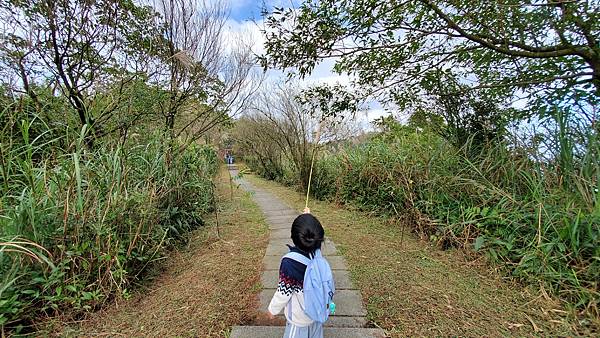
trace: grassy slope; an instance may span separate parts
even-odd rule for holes
[[[96,336],[203,337],[225,337],[233,325],[254,321],[258,314],[257,294],[260,290],[260,272],[262,268],[262,260],[268,239],[268,231],[261,212],[248,195],[238,189],[234,193],[234,200],[231,202],[227,172],[222,170],[218,183],[220,208],[219,219],[221,239],[216,238],[215,218],[208,216],[208,226],[193,232],[187,249],[173,252],[164,265],[164,271],[146,290],[136,293],[131,299],[119,301],[101,312],[91,315],[90,319],[68,329],[63,329],[62,335]]]
[[[558,304],[542,296],[535,295],[522,286],[503,280],[481,260],[468,260],[465,254],[452,251],[441,251],[409,234],[402,235],[401,227],[384,219],[370,216],[325,202],[311,201],[309,207],[325,226],[327,235],[331,237],[347,260],[353,281],[361,290],[372,323],[385,329],[392,337],[417,336],[574,336],[578,335]],[[304,205],[304,196],[278,184],[247,175],[247,179],[258,186],[269,190],[300,211]]]

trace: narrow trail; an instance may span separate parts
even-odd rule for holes
[[[335,299],[340,312],[329,322],[325,337],[380,337],[385,332],[386,337],[427,336],[495,337],[512,336],[580,336],[558,303],[520,285],[504,280],[482,260],[467,259],[462,252],[438,250],[384,219],[321,201],[313,201],[310,209],[324,225],[327,237],[333,240],[326,243],[324,251],[332,265],[339,292]],[[80,322],[56,324],[49,335],[72,336],[182,337],[279,338],[283,333],[282,322],[265,322],[264,313],[277,281],[278,264],[289,237],[289,226],[304,204],[304,197],[290,188],[249,175],[238,181],[240,189],[229,190],[229,177],[224,170],[218,181],[220,238],[216,237],[214,219],[207,218],[208,226],[193,232],[187,249],[173,251],[160,274],[142,290],[135,292],[130,299],[118,301]]]
[[[263,269],[261,280],[263,288],[260,294],[260,311],[266,312],[268,304],[275,291],[278,280],[278,269],[281,258],[288,250],[287,244],[292,244],[290,237],[290,227],[294,219],[300,213],[284,203],[277,197],[265,190],[255,187],[244,179],[237,180],[243,189],[251,194],[265,216],[270,229],[269,243],[267,247],[263,261]],[[344,258],[338,255],[335,244],[327,238],[323,247],[323,254],[330,262],[333,272],[336,289],[335,301],[337,306],[336,314],[330,317],[326,324],[324,333],[326,337],[354,338],[383,337],[384,333],[379,329],[371,329],[363,328],[367,323],[365,316],[367,312],[363,306],[360,291],[355,288],[350,280]],[[283,336],[283,326],[235,326],[232,331],[231,338],[279,338]],[[236,166],[229,166],[233,177],[238,174]]]

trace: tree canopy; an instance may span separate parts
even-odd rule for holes
[[[310,73],[318,63],[328,58],[335,58],[335,72],[353,74],[354,83],[362,96],[372,95],[402,104],[415,99],[431,82],[448,76],[458,78],[464,86],[460,86],[461,90],[482,89],[507,97],[518,96],[528,98],[533,112],[541,112],[544,105],[562,102],[577,102],[589,107],[597,104],[600,88],[599,1],[548,0],[527,2],[508,0],[495,1],[369,0],[307,0],[298,8],[277,8],[265,14],[266,55],[262,58],[263,66],[291,68],[301,77]]]

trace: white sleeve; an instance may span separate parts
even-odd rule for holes
[[[278,287],[273,296],[268,307],[268,311],[273,315],[278,315],[285,307],[290,300],[292,294],[288,292],[287,295],[281,287]],[[280,286],[283,281],[280,281]]]

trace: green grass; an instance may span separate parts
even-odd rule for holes
[[[589,136],[589,143],[578,149],[580,158],[569,157],[578,164],[568,171],[557,161],[535,162],[529,149],[515,148],[502,144],[482,148],[475,154],[468,152],[469,147],[458,149],[432,133],[403,132],[388,140],[383,139],[381,134],[361,144],[348,146],[330,153],[324,152],[315,164],[312,192],[316,198],[353,206],[361,210],[403,219],[410,230],[436,243],[443,248],[455,247],[478,251],[497,264],[504,274],[543,288],[582,316],[582,322],[596,321],[599,316],[600,244],[600,212],[599,205],[600,145],[593,135]]]
[[[2,282],[0,308],[0,329],[6,332],[28,333],[31,323],[40,319],[65,314],[76,316],[97,309],[115,297],[126,297],[154,263],[161,260],[169,249],[185,242],[185,233],[203,225],[203,214],[212,209],[212,179],[217,169],[217,157],[212,149],[195,146],[189,148],[169,164],[159,135],[150,135],[149,139],[124,146],[108,142],[89,150],[83,143],[84,129],[67,150],[57,147],[65,138],[48,139],[44,137],[30,135],[32,122],[24,120],[0,130],[0,149],[2,153],[0,184],[0,273]],[[14,250],[19,243],[26,244]]]

